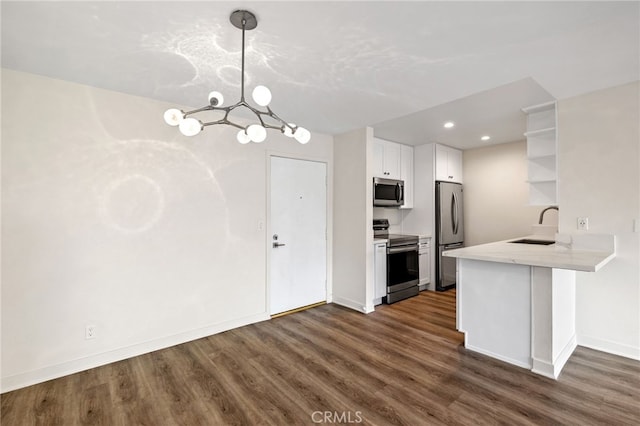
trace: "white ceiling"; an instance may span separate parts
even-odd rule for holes
[[[274,94],[272,109],[281,117],[320,133],[335,134],[371,125],[378,136],[410,144],[436,141],[463,148],[477,146],[478,134],[489,133],[495,143],[521,139],[524,119],[518,108],[543,100],[564,98],[640,79],[640,10],[638,2],[260,2],[110,2],[2,2],[2,67],[15,69],[193,107],[206,105],[208,91],[219,90],[229,102],[239,98],[241,32],[229,23],[229,14],[238,7],[255,12],[259,27],[247,33],[246,72],[248,90],[259,83],[269,86]],[[457,126],[446,134],[441,127],[444,119],[456,121]]]

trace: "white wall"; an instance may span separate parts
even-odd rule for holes
[[[560,233],[576,233],[576,217],[583,216],[589,217],[589,233],[616,234],[617,257],[597,273],[578,273],[576,285],[576,326],[578,344],[640,360],[640,233],[633,231],[633,220],[640,218],[640,107],[640,83],[637,82],[558,101],[558,159],[559,173],[558,186],[560,209]]]
[[[334,218],[333,227],[334,231],[333,266],[333,301],[361,312],[367,312],[372,309],[373,293],[373,237],[372,222],[373,218],[371,173],[368,169],[368,164],[371,164],[371,147],[373,139],[373,132],[371,128],[365,128],[346,133],[335,137],[334,150]]]
[[[332,162],[332,136],[314,134],[311,142],[304,147],[276,132],[270,132],[265,143],[242,146],[235,141],[236,130],[228,127],[210,128],[190,139],[165,124],[161,116],[169,104],[8,70],[2,72],[2,392],[26,385],[268,318],[266,268],[266,178],[267,150]],[[85,325],[96,325],[96,338],[85,341]]]
[[[528,235],[532,233],[531,226],[538,223],[540,208],[528,205],[527,167],[526,156],[526,142],[522,141],[465,150],[463,154],[465,241],[465,245],[475,245]],[[545,213],[544,224],[557,225],[557,212],[552,210]]]

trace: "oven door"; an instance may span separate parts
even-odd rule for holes
[[[412,244],[410,245],[391,247],[387,247],[387,293],[391,293],[409,288],[413,286],[417,286],[419,282],[419,269],[418,244]]]

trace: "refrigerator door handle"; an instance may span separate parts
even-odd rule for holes
[[[452,207],[453,213],[452,211],[453,229],[453,233],[455,236],[458,232],[459,226],[458,203],[457,196],[455,192],[453,192],[452,195]]]
[[[456,193],[452,191],[451,196],[451,230],[453,231],[453,235],[457,234],[458,232],[458,207],[456,197]]]

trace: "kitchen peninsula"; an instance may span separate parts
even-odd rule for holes
[[[582,242],[580,236],[559,238],[557,243],[548,237],[530,236],[529,244],[510,241],[504,241],[446,251],[444,255],[457,258],[457,329],[465,334],[465,347],[469,349],[530,370],[537,374],[556,379],[577,345],[575,325],[575,271],[597,272],[615,256],[614,236],[588,236]]]

